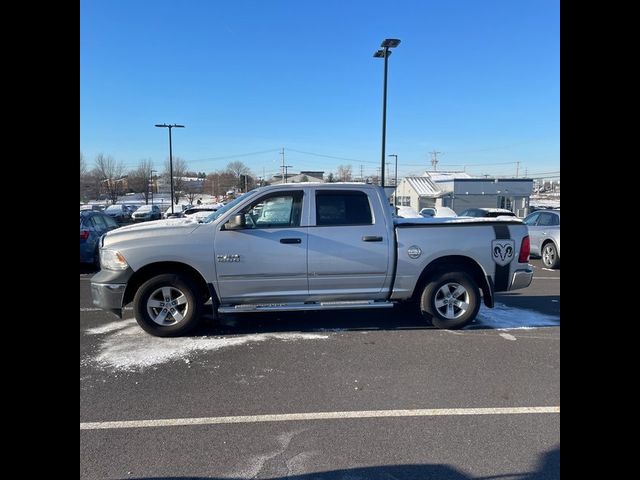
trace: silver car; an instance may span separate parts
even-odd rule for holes
[[[531,251],[531,255],[540,256],[544,265],[548,268],[558,268],[560,265],[560,209],[554,209],[552,210],[540,210],[528,215],[523,221],[528,227],[530,239]]]

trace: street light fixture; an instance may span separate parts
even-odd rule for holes
[[[174,214],[174,183],[173,179],[172,156],[172,136],[171,134],[172,128],[185,128],[184,125],[172,124],[173,125],[165,124],[156,124],[155,127],[161,127],[168,128],[169,132],[169,139],[170,161],[170,183],[171,205],[171,213]]]
[[[387,93],[387,83],[388,61],[388,57],[392,52],[388,49],[397,47],[400,43],[400,39],[385,39],[381,44],[381,48],[375,52],[373,56],[376,58],[384,58],[384,75],[383,98],[383,108],[382,131],[382,141],[381,164],[381,186],[384,187],[385,181],[385,153],[386,131],[386,115]]]

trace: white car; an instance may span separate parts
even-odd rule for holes
[[[184,217],[191,218],[197,221],[203,220],[204,218],[208,217],[211,213],[216,211],[223,206],[220,202],[216,204],[202,204],[191,207],[183,211]]]
[[[432,217],[457,217],[455,211],[448,207],[441,206],[439,207],[429,207],[421,209],[419,213],[421,216],[429,218]]]

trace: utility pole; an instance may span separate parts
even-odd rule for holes
[[[284,147],[283,147],[281,152],[282,158],[281,172],[282,177],[282,181],[283,183],[287,183],[286,177],[287,173],[287,168],[291,168],[293,166],[289,165],[285,165],[285,158]]]
[[[438,160],[437,159],[437,155],[442,153],[443,152],[433,151],[432,152],[428,152],[432,154],[431,164],[432,162],[433,171],[436,171],[437,167]]]
[[[293,167],[290,165],[283,165],[284,171],[284,183],[287,183],[287,169]]]
[[[363,170],[363,166],[361,163],[360,168],[360,177],[361,181],[365,182],[364,181]]]
[[[397,171],[397,159],[398,155],[396,154],[390,154],[387,156],[391,157],[395,157],[395,171],[394,182],[394,186],[397,187],[397,178],[398,180]]]
[[[516,178],[518,178],[519,171],[519,167],[520,161],[517,161],[516,164],[517,164],[516,173]]]

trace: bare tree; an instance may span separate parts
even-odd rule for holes
[[[213,195],[218,196],[225,195],[227,191],[228,191],[236,186],[237,180],[234,174],[224,171],[218,171],[207,176],[204,183],[204,191]]]
[[[251,173],[249,168],[243,163],[239,161],[235,161],[229,163],[226,167],[226,171],[233,174],[237,179],[243,174],[247,175]]]
[[[232,174],[236,180],[234,186],[239,189],[244,191],[246,186],[247,188],[254,183],[251,173],[250,169],[246,165],[239,161],[235,161],[228,164],[226,168],[226,172]],[[245,180],[245,175],[248,177]]]
[[[173,174],[174,196],[173,202],[177,204],[183,192],[185,184],[185,179],[188,169],[186,161],[179,157],[173,158]],[[170,182],[170,162],[168,158],[165,163],[165,170],[164,175],[168,185]]]
[[[144,193],[145,203],[148,205],[150,193],[151,178],[153,167],[152,159],[144,159],[139,162],[138,166],[135,170],[129,171],[128,178],[128,186],[130,191],[137,193]]]
[[[118,197],[123,191],[123,184],[125,180],[123,176],[125,169],[122,162],[117,162],[110,156],[106,156],[101,153],[95,158],[95,171],[103,187],[112,203],[116,203]]]
[[[339,181],[343,182],[347,182],[351,181],[352,177],[352,166],[350,165],[340,165],[338,166],[337,175]]]
[[[199,180],[189,180],[185,182],[184,188],[184,192],[188,200],[189,204],[194,204],[195,196],[203,194],[203,180],[197,179]]]
[[[87,166],[85,161],[82,152],[80,152],[80,177],[82,180],[82,177],[86,175],[87,171]]]

